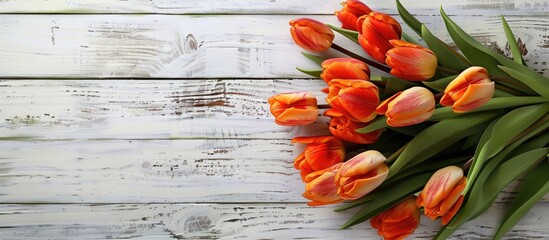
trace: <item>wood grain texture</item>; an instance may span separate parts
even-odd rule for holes
[[[304,188],[297,171],[293,167],[294,146],[287,140],[221,140],[141,141],[135,140],[121,141],[51,141],[39,142],[5,141],[1,142],[2,155],[0,161],[0,202],[35,203],[97,203],[168,202],[305,202],[301,195]]]
[[[0,139],[175,139],[190,138],[259,139],[288,139],[291,134],[309,132],[328,128],[326,124],[319,123],[303,128],[284,127],[276,125],[270,112],[267,100],[270,96],[283,92],[310,91],[318,97],[320,103],[324,102],[325,95],[319,91],[326,85],[322,80],[302,80],[298,79],[288,80],[106,80],[19,80],[0,80]]]
[[[130,204],[90,205],[17,205],[5,204],[0,206],[0,238],[13,239],[134,239],[380,239],[367,222],[346,230],[338,230],[339,226],[351,216],[353,212],[334,213],[332,207],[311,208],[300,204],[154,204],[150,205]],[[536,205],[505,237],[509,239],[524,239],[526,235],[531,239],[544,239],[549,233],[546,222],[549,215],[549,204]],[[494,205],[487,213],[468,223],[454,234],[451,239],[486,239],[493,235],[497,219],[501,218],[503,209],[501,205]],[[423,216],[420,226],[408,239],[431,239],[439,228],[440,221],[431,221]]]
[[[292,145],[289,139],[274,140],[226,139],[214,139],[210,140],[86,140],[64,141],[2,141],[0,163],[0,203],[162,203],[179,202],[183,203],[204,202],[307,202],[301,195],[304,190],[298,171],[293,168],[293,160],[302,150],[302,144]],[[520,183],[515,183],[503,190],[496,202],[509,202],[514,199]],[[549,196],[541,201],[549,202]]]
[[[231,78],[307,78],[294,67],[316,68],[315,64],[300,55],[300,49],[293,42],[288,31],[288,21],[299,15],[272,16],[260,15],[213,16],[147,15],[3,15],[0,19],[0,50],[0,77],[47,78]],[[547,15],[511,16],[507,18],[516,35],[524,41],[529,52],[525,57],[532,68],[547,75],[547,61],[549,54],[549,22]],[[490,13],[481,15],[461,15],[454,18],[466,31],[483,43],[506,52],[506,39],[502,29],[499,14]],[[427,22],[432,31],[446,41],[450,40],[439,16],[430,15],[420,16],[421,21]],[[364,53],[360,47],[339,36],[336,41],[359,53]],[[314,16],[319,20],[338,25],[335,16]],[[332,50],[326,56],[338,56]]]
[[[203,0],[198,3],[193,1],[175,0],[91,0],[86,1],[68,0],[2,0],[0,4],[0,13],[153,13],[176,14],[293,14],[331,14],[340,7],[338,0],[328,1],[304,0],[300,1],[286,0]],[[546,12],[549,8],[548,0],[531,0],[527,1],[515,0],[493,0],[489,1],[477,0],[457,0],[453,1],[433,0],[416,1],[412,0],[401,0],[401,2],[409,8],[424,12],[437,9],[441,5],[448,9],[461,10],[465,12],[478,11],[498,11],[503,12],[519,10],[525,12]],[[395,1],[365,1],[373,9],[377,11],[394,12]]]

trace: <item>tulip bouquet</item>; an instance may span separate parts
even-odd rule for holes
[[[341,228],[347,228],[367,220],[385,239],[401,239],[412,233],[419,224],[421,212],[430,219],[442,218],[441,227],[435,239],[447,238],[463,224],[485,212],[494,202],[499,192],[517,178],[524,177],[523,185],[501,221],[494,238],[501,238],[538,201],[549,191],[549,164],[547,160],[549,136],[549,79],[527,67],[512,31],[502,17],[503,26],[513,57],[504,56],[481,44],[466,33],[441,10],[441,15],[457,50],[433,35],[428,28],[412,15],[396,0],[400,18],[423,40],[419,43],[403,32],[400,23],[389,15],[373,11],[359,0],[347,0],[336,14],[343,27],[327,25],[312,19],[304,18],[291,21],[290,35],[298,45],[309,52],[320,53],[332,48],[348,56],[347,58],[325,58],[308,53],[303,54],[320,65],[318,70],[297,69],[326,82],[326,105],[318,105],[315,95],[305,92],[282,93],[269,98],[270,109],[278,124],[288,126],[303,126],[317,121],[320,114],[330,119],[327,127],[332,135],[314,136],[296,136],[292,142],[306,144],[304,151],[294,160],[294,167],[299,170],[305,185],[304,197],[310,200],[308,205],[313,206],[340,203],[338,210],[359,209]],[[334,31],[360,45],[370,58],[365,58],[363,52],[352,52],[334,43]],[[370,66],[386,72],[385,76],[371,76]]]

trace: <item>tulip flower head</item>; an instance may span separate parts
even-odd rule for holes
[[[362,16],[357,20],[357,26],[359,33],[358,41],[367,54],[377,61],[384,63],[386,58],[385,55],[393,46],[389,41],[393,39],[400,39],[402,34],[402,29],[399,23],[392,17],[383,13],[371,12],[370,14]]]
[[[335,177],[342,165],[342,163],[339,163],[329,168],[324,170],[323,170],[321,174],[306,184],[305,189],[303,196],[312,201],[307,203],[307,205],[312,206],[318,206],[337,203],[342,201],[341,197],[338,196],[337,191],[338,187],[335,183]]]
[[[344,116],[340,116],[338,117],[334,117],[330,120],[329,125],[329,129],[330,133],[340,139],[350,142],[362,144],[369,144],[373,143],[377,141],[381,135],[382,131],[378,130],[367,133],[359,133],[355,130],[366,127],[370,124],[368,123],[355,122]]]
[[[301,171],[302,180],[304,180],[307,175],[313,172],[325,169],[343,161],[345,156],[345,149],[342,141],[332,136],[315,136],[313,137],[297,137],[292,139],[292,143],[306,143],[307,145],[303,153],[300,154],[294,161],[294,167]]]
[[[333,40],[335,36],[332,30],[326,25],[318,21],[312,19],[306,18],[302,18],[290,21],[290,32],[295,43],[304,49],[313,52],[321,52],[325,51],[330,48]]]
[[[372,10],[365,4],[358,0],[348,0],[343,3],[343,7],[340,11],[336,11],[335,15],[336,15],[339,20],[342,24],[342,28],[357,31],[357,19],[364,15],[368,15]]]
[[[338,187],[337,194],[342,198],[348,200],[352,200],[360,198],[364,196],[379,186],[387,178],[389,167],[383,162],[387,159],[379,152],[374,150],[369,150],[357,155],[343,164],[336,176],[336,184]]]
[[[446,225],[458,211],[463,201],[463,191],[466,185],[467,179],[464,175],[462,169],[456,166],[448,166],[437,171],[433,174],[418,197],[416,202],[418,207],[424,207],[424,212],[426,216],[433,220],[438,217],[442,217],[442,224]]]
[[[400,40],[391,40],[390,43],[395,47],[386,52],[386,64],[392,68],[390,74],[403,79],[411,81],[421,81],[429,79],[434,76],[437,69],[438,64],[436,55],[430,50],[426,48]]]
[[[491,99],[495,90],[495,84],[489,78],[487,70],[482,67],[469,67],[457,76],[446,88],[440,102],[444,106],[452,106],[453,111],[457,113],[461,113],[469,111],[479,107],[483,105]]]
[[[345,116],[353,121],[362,122],[368,122],[372,120],[377,116],[375,110],[379,102],[379,94],[377,86],[368,81],[362,80],[354,80],[332,79],[330,83],[327,101],[332,108],[327,110],[327,115],[332,116]]]
[[[368,66],[363,62],[353,58],[332,58],[322,62],[321,67],[322,65],[323,70],[320,76],[327,84],[333,79],[350,79],[369,80],[370,70]]]
[[[370,220],[371,226],[377,230],[379,235],[384,237],[385,240],[402,239],[414,232],[420,222],[420,209],[416,205],[416,196],[411,196],[391,208],[377,215]]]
[[[421,87],[412,87],[396,94],[382,102],[377,108],[376,110],[378,114],[384,114],[387,118],[386,122],[389,126],[396,127],[401,127],[408,126],[423,122],[431,117],[435,108],[435,101],[434,96],[428,89]]]
[[[318,117],[318,108],[316,98],[311,93],[303,92],[296,92],[292,93],[284,93],[272,96],[268,100],[271,112],[275,118],[275,122],[280,125],[291,126],[306,125],[315,122]]]

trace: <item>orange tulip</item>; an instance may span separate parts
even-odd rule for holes
[[[306,184],[305,189],[305,193],[303,193],[303,196],[312,201],[307,203],[307,205],[312,206],[317,206],[337,203],[343,201],[337,194],[337,190],[338,188],[335,183],[335,176],[341,167],[343,163],[339,163],[329,168],[324,170],[323,170],[321,174]]]
[[[438,64],[436,55],[430,50],[426,48],[400,40],[391,40],[390,43],[395,47],[386,52],[386,64],[392,68],[390,74],[403,79],[411,81],[421,81],[429,79],[434,76]]]
[[[290,21],[291,26],[290,30],[292,37],[296,44],[305,49],[312,52],[321,52],[325,51],[330,48],[333,40],[335,36],[332,30],[326,25],[318,21],[312,19],[306,18],[302,18]]]
[[[275,122],[280,125],[289,126],[306,125],[315,122],[318,117],[318,108],[316,98],[311,93],[303,92],[296,92],[292,93],[284,93],[272,96],[268,100],[271,112],[275,118]]]
[[[333,79],[330,83],[327,101],[332,108],[327,110],[327,115],[336,117],[339,116],[345,116],[353,121],[364,122],[368,122],[372,120],[377,116],[375,110],[379,102],[379,95],[378,88],[371,82],[363,80],[353,80]]]
[[[421,87],[412,87],[396,94],[382,102],[377,108],[376,110],[378,114],[384,114],[387,118],[386,122],[389,126],[396,127],[403,127],[423,122],[431,117],[435,108],[435,101],[434,96],[428,89]]]
[[[385,62],[385,53],[393,47],[389,42],[389,40],[396,39],[400,39],[402,32],[400,24],[392,17],[382,13],[372,12],[367,15],[362,16],[358,18],[357,23],[359,34],[358,41],[367,54],[377,61],[381,62]]]
[[[372,227],[378,230],[378,234],[384,237],[385,240],[402,239],[414,232],[420,222],[420,209],[416,205],[416,196],[411,196],[391,208],[373,217],[370,221]]]
[[[342,198],[348,200],[354,200],[366,195],[380,185],[387,178],[389,167],[383,162],[387,159],[379,152],[374,150],[369,150],[360,154],[345,162],[336,176],[335,180],[338,187],[337,194]]]
[[[367,65],[363,62],[353,58],[334,58],[325,60],[322,64],[323,71],[320,76],[327,84],[333,79],[352,79],[369,80],[370,71]]]
[[[377,141],[381,135],[382,131],[378,130],[372,132],[366,133],[359,133],[355,131],[358,129],[363,128],[369,125],[368,123],[355,122],[344,116],[332,118],[329,123],[329,131],[336,137],[343,140],[355,143],[364,144],[369,144],[373,143]]]
[[[462,194],[468,179],[465,177],[461,168],[454,166],[448,166],[437,171],[433,174],[418,197],[416,202],[418,207],[424,207],[424,212],[426,216],[433,220],[438,217],[442,217],[442,224],[446,225],[458,211],[463,201],[463,196]]]
[[[366,5],[360,1],[356,0],[348,0],[343,3],[343,7],[341,11],[336,11],[335,15],[336,15],[339,20],[342,24],[342,28],[357,31],[357,19],[362,16],[368,14],[373,11]]]
[[[300,170],[302,178],[304,181],[306,176],[310,173],[328,168],[343,161],[345,156],[345,149],[343,143],[338,139],[332,136],[315,136],[313,137],[297,137],[292,139],[292,143],[307,143],[304,152],[299,155],[294,161],[294,167]]]
[[[482,67],[470,67],[458,75],[446,88],[440,102],[444,106],[452,106],[453,111],[457,113],[461,113],[469,111],[479,107],[483,105],[491,99],[495,90],[495,84],[489,78],[487,70]]]

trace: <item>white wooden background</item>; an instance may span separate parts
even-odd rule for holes
[[[288,141],[293,136],[326,130],[322,122],[305,129],[275,126],[268,109],[267,98],[276,93],[305,89],[321,96],[322,81],[309,79],[295,70],[294,66],[313,67],[312,63],[300,56],[300,49],[292,43],[288,30],[288,21],[305,15],[326,22],[338,24],[332,12],[339,8],[339,0],[210,0],[194,1],[172,0],[2,0],[0,7],[0,239],[112,239],[127,238],[156,239],[279,238],[379,239],[366,222],[349,230],[336,230],[353,212],[333,213],[333,207],[309,208],[301,196],[303,185],[291,162],[299,150]],[[456,0],[449,2],[438,0],[401,0],[404,4],[443,39],[448,40],[438,13],[441,4],[465,30],[484,43],[508,53],[499,18],[503,13],[515,32],[526,44],[528,51],[525,57],[531,67],[549,77],[549,0]],[[453,236],[457,239],[490,237],[506,204],[515,197],[516,183],[506,189],[487,213],[467,224]],[[509,234],[509,238],[549,238],[549,198],[545,197]],[[434,235],[440,223],[424,219],[412,239],[428,239]],[[368,1],[373,9],[395,14],[394,1]],[[335,41],[347,42],[338,36]]]

